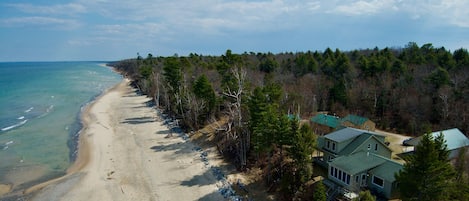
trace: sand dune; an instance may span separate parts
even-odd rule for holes
[[[70,168],[68,176],[48,183],[45,187],[39,186],[40,190],[34,194],[33,200],[64,200],[68,201],[119,200],[225,200],[218,192],[218,181],[213,175],[210,168],[200,159],[200,154],[192,143],[177,136],[166,138],[170,130],[159,119],[154,109],[146,106],[148,98],[137,95],[125,80],[97,100],[84,114],[85,128],[81,134],[79,146],[79,156],[74,166]]]

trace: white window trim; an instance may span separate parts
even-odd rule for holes
[[[381,188],[385,188],[384,187],[385,180],[381,178],[374,175],[373,176],[371,183],[376,186]],[[382,186],[378,184],[375,183],[374,180],[375,177],[382,180],[383,181],[383,185]]]

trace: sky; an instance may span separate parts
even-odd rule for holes
[[[187,55],[191,53],[202,55],[223,55],[229,48],[233,53],[256,52],[271,53],[315,51],[323,51],[327,48],[345,50],[392,47],[403,47],[410,42],[415,42],[420,45],[432,43],[434,47],[444,47],[450,50],[469,47],[469,1],[465,0],[280,0],[1,0],[0,5],[0,61],[109,61],[134,58],[139,54],[144,57],[149,53],[155,56]]]

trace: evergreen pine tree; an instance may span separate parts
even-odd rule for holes
[[[323,181],[319,181],[315,186],[313,197],[313,201],[326,201],[327,199],[326,190],[325,185],[321,182]]]
[[[201,75],[200,77],[195,80],[193,87],[193,91],[197,98],[204,99],[207,103],[208,108],[207,106],[209,112],[213,110],[215,106],[216,100],[216,98],[215,93],[211,84],[208,79],[205,75]]]
[[[430,134],[424,134],[413,155],[407,158],[403,170],[396,174],[396,179],[398,183],[401,195],[401,197],[404,201],[409,200],[425,200],[429,201],[436,200],[446,200],[448,199],[451,182],[454,178],[454,171],[448,160],[449,153],[446,147],[443,136],[441,135],[433,139]]]

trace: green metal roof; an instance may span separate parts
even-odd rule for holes
[[[354,154],[346,156],[343,156],[333,159],[333,161],[329,164],[340,169],[351,175],[355,175],[355,174],[369,170],[385,163],[387,160],[384,158],[371,153],[364,152],[362,151],[363,152],[358,152]]]
[[[370,119],[363,117],[355,115],[347,115],[344,119],[343,117],[343,121],[348,121],[355,125],[362,125],[367,121]]]
[[[386,162],[382,164],[371,170],[370,169],[370,173],[379,177],[385,180],[390,182],[394,182],[395,180],[395,173],[399,172],[402,168],[403,170],[403,165],[396,162],[390,160],[386,160]]]
[[[324,136],[326,138],[333,141],[337,142],[341,142],[349,140],[358,136],[364,133],[372,134],[378,136],[382,136],[382,135],[375,132],[368,131],[364,130],[347,127],[346,127],[339,130],[337,130],[331,133]]]
[[[452,150],[467,146],[469,146],[469,140],[459,129],[455,128],[446,130],[442,131],[439,131],[431,133],[431,137],[435,138],[441,134],[439,133],[442,133],[446,142],[447,148],[448,150]],[[407,143],[411,145],[416,146],[420,143],[422,136],[421,136],[408,141]]]
[[[319,114],[311,118],[311,121],[318,124],[325,125],[332,128],[336,128],[340,126],[341,124],[340,119],[337,117],[331,115],[323,114]]]

